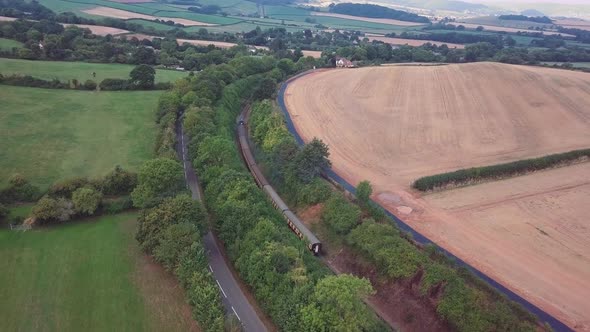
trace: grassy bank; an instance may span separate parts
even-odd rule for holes
[[[0,186],[6,185],[9,177],[15,173],[20,173],[29,178],[32,183],[45,187],[59,179],[75,176],[94,176],[105,174],[117,164],[129,169],[135,169],[145,160],[151,156],[154,139],[153,109],[161,92],[95,92],[41,89],[21,87],[3,86],[0,92],[0,179]]]

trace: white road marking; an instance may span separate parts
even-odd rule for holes
[[[242,321],[241,320],[239,316],[235,310],[233,306],[232,307],[231,306],[232,310],[238,319],[238,320]]]
[[[209,269],[213,274],[213,271],[210,265],[209,264]]]
[[[216,282],[218,285],[218,286],[222,292],[225,298],[227,298],[226,294],[220,284],[218,280],[216,280]]]

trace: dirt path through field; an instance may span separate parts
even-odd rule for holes
[[[590,330],[590,299],[590,220],[582,218],[590,213],[589,168],[580,165],[531,175],[531,179],[521,183],[501,182],[469,187],[473,192],[464,195],[464,203],[458,198],[444,199],[446,193],[423,197],[409,188],[412,181],[419,177],[477,165],[485,165],[590,147],[590,75],[571,71],[487,63],[473,64],[437,66],[399,66],[318,72],[304,76],[289,84],[285,94],[285,101],[298,132],[307,141],[317,136],[329,145],[335,171],[352,184],[367,179],[374,183],[375,198],[420,232],[570,326],[580,330]],[[505,183],[494,190],[487,185]],[[507,190],[514,187],[521,192],[515,193]]]

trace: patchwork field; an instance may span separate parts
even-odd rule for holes
[[[446,44],[450,48],[456,48],[461,49],[465,48],[466,45],[443,42],[428,40],[410,39],[396,38],[392,37],[376,36],[369,36],[368,38],[372,41],[380,41],[388,44],[395,45],[399,45],[420,46],[428,43],[439,46]]]
[[[21,75],[30,75],[39,78],[50,80],[55,78],[64,81],[75,79],[81,82],[88,80],[93,80],[98,83],[106,78],[112,78],[129,79],[129,74],[135,66],[131,65],[117,64],[107,64],[76,62],[44,61],[35,61],[16,59],[0,58],[0,73],[4,75],[18,74]],[[186,73],[179,71],[172,70],[156,69],[156,82],[173,82],[187,75]],[[96,78],[91,74],[96,72]]]
[[[590,307],[585,299],[590,298],[590,223],[586,217],[590,212],[590,190],[589,185],[590,165],[582,164],[513,179],[423,196],[410,189],[411,182],[419,177],[468,167],[492,164],[588,147],[590,140],[590,75],[583,73],[554,69],[486,63],[436,66],[400,66],[320,71],[299,78],[289,85],[285,94],[285,101],[298,131],[307,142],[317,136],[329,145],[334,169],[352,184],[366,179],[373,183],[375,198],[413,227],[447,249],[574,328],[582,330],[590,329]]]
[[[0,269],[6,273],[0,274],[0,298],[0,317],[3,331],[198,331],[198,327],[190,317],[190,310],[185,303],[182,292],[164,271],[145,271],[150,268],[149,259],[141,253],[133,236],[136,214],[128,213],[102,217],[66,225],[24,232],[0,230]]]
[[[108,17],[122,19],[138,19],[153,20],[157,19],[161,20],[170,21],[188,26],[205,26],[216,25],[214,24],[175,17],[155,16],[149,15],[117,9],[108,7],[95,7],[95,8],[84,10],[84,13],[92,15]]]
[[[0,91],[0,168],[0,187],[4,186],[11,175],[19,172],[27,177],[34,183],[44,187],[59,179],[74,176],[94,176],[103,175],[117,165],[136,170],[142,162],[151,157],[155,134],[153,119],[154,108],[161,92],[157,91],[127,92],[98,92],[45,89],[7,86],[3,85]]]
[[[348,15],[332,13],[320,12],[312,12],[311,14],[314,16],[323,16],[340,18],[368,22],[378,23],[402,26],[419,26],[423,24],[414,22],[402,21],[393,19],[375,18],[364,17]]]

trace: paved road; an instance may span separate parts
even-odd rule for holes
[[[251,332],[268,331],[245,296],[231,272],[218,246],[212,233],[208,232],[203,239],[204,246],[208,253],[209,267],[213,275],[222,294],[223,303],[227,313],[235,315],[238,318],[246,332]],[[202,196],[197,176],[187,155],[187,150],[186,146],[187,140],[183,132],[181,121],[176,124],[177,146],[177,152],[183,163],[185,178],[187,185],[191,191],[193,200],[201,200]]]

